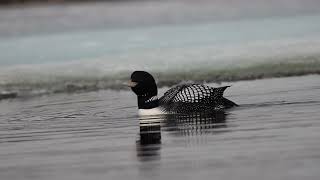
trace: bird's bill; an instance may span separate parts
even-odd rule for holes
[[[129,87],[134,87],[139,83],[135,82],[134,82],[130,80],[130,81],[123,83],[125,85]]]

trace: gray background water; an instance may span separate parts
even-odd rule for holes
[[[74,94],[64,94],[24,99],[0,101],[0,178],[8,180],[29,179],[149,179],[260,179],[317,180],[320,176],[319,168],[320,162],[320,120],[320,79],[318,75],[309,76],[224,83],[232,86],[225,92],[226,96],[241,105],[228,111],[224,122],[206,121],[191,119],[176,121],[172,118],[170,122],[163,120],[161,124],[162,143],[151,145],[144,145],[139,142],[139,120],[137,115],[136,98],[131,91],[104,91]],[[160,89],[162,93],[167,89]]]
[[[0,59],[0,66],[28,64],[58,63],[75,62],[90,62],[93,67],[102,71],[99,67],[102,64],[95,61],[100,60],[104,66],[118,70],[124,64],[128,65],[128,62],[136,62],[140,66],[150,61],[149,66],[162,66],[159,61],[170,63],[178,62],[186,65],[195,58],[207,62],[227,59],[225,52],[234,59],[241,59],[259,55],[265,56],[269,54],[278,56],[277,49],[281,47],[285,54],[300,54],[307,49],[312,49],[310,53],[318,52],[319,48],[319,22],[320,2],[315,0],[274,0],[270,1],[260,0],[255,1],[245,0],[237,1],[211,0],[201,0],[196,2],[188,0],[175,0],[171,1],[143,1],[123,2],[66,4],[51,6],[38,5],[34,6],[0,7]],[[72,68],[75,64],[69,67],[75,72],[79,66]],[[249,46],[258,46],[258,50]],[[107,65],[112,62],[112,66]],[[304,48],[307,44],[308,48]]]

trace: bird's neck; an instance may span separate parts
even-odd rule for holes
[[[153,95],[145,95],[143,96],[138,96],[138,108],[141,109],[150,109],[155,108],[159,106],[159,101],[157,95],[151,96]]]

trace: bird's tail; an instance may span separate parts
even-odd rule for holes
[[[225,108],[229,108],[233,107],[238,106],[237,104],[228,99],[223,97],[223,94],[226,88],[227,90],[227,88],[231,86],[225,86],[223,87],[215,88],[217,96],[220,98],[221,98],[222,102],[222,104]]]
[[[238,105],[232,101],[228,99],[223,97],[222,100],[223,105],[225,108],[229,108],[237,106],[240,106]]]

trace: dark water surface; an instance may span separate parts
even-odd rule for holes
[[[74,94],[61,94],[23,99],[0,101],[0,179],[8,180],[27,179],[114,179],[226,179],[291,179],[320,179],[320,146],[319,142],[320,134],[320,75],[307,76],[226,83],[232,86],[225,93],[227,97],[238,103],[240,107],[223,112],[217,113],[209,117],[196,116],[188,117],[179,116],[163,117],[152,117],[139,120],[137,115],[136,98],[131,91],[104,91]],[[160,89],[162,93],[167,89]]]

